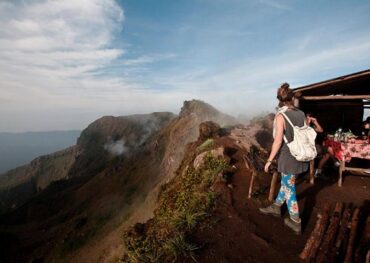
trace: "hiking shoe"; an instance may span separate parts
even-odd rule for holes
[[[318,167],[315,171],[314,177],[317,178],[321,176],[322,174],[322,169],[319,168]]]
[[[281,211],[280,206],[276,205],[277,204],[273,204],[264,208],[259,208],[259,211],[263,214],[267,215],[271,215],[275,217],[281,217]]]
[[[301,233],[301,222],[297,222],[293,220],[289,217],[285,218],[284,221],[285,225],[292,229],[297,235],[300,235]]]

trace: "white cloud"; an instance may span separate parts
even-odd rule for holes
[[[10,89],[17,93],[17,89],[21,86],[27,86],[27,88],[43,89],[39,82],[46,82],[50,79],[59,83],[58,89],[64,88],[64,78],[77,77],[84,79],[84,74],[103,67],[123,54],[123,50],[108,48],[115,32],[121,28],[123,20],[123,10],[112,0],[76,1],[68,0],[66,1],[35,1],[32,5],[25,2],[4,3],[0,4],[0,21],[1,25],[0,32],[0,82],[2,89]],[[45,94],[50,92],[44,89]],[[32,78],[34,81],[29,82]]]
[[[114,0],[65,0],[61,1],[45,0],[0,2],[0,131],[16,131],[83,128],[91,122],[103,115],[121,115],[166,110],[178,111],[184,99],[200,98],[231,114],[247,113],[251,115],[267,109],[274,109],[276,87],[286,80],[292,84],[302,84],[322,75],[336,77],[338,71],[359,70],[370,61],[370,39],[366,31],[349,32],[337,25],[313,28],[311,32],[304,32],[276,44],[271,42],[270,48],[274,51],[267,50],[266,55],[254,54],[247,47],[237,52],[238,56],[233,58],[233,50],[223,49],[220,44],[228,40],[243,41],[256,38],[251,30],[257,22],[251,17],[226,16],[224,26],[199,26],[190,22],[178,27],[163,25],[168,29],[172,29],[175,39],[164,37],[163,43],[173,43],[174,49],[168,46],[169,54],[130,53],[128,43],[120,43],[115,38],[124,26],[124,11]],[[260,5],[285,10],[290,8],[289,3],[272,0],[254,0]],[[192,46],[187,41],[189,31],[196,31],[200,41]],[[157,68],[155,62],[175,58],[177,62],[163,68]],[[229,61],[211,62],[206,61],[230,53]],[[193,51],[201,57],[185,57]],[[185,39],[178,38],[177,29]]]
[[[157,94],[149,92],[143,92],[144,88],[128,77],[118,76],[108,76],[104,74],[114,64],[127,67],[144,65],[158,60],[172,58],[172,54],[158,55],[147,55],[128,59],[124,59],[125,49],[112,47],[113,40],[123,27],[124,17],[123,9],[113,0],[65,0],[61,1],[45,0],[40,0],[29,2],[0,2],[0,9],[0,121],[0,131],[40,130],[82,128],[101,115],[130,113],[137,108],[138,101],[150,101],[142,104],[141,111],[153,110],[150,100],[157,101]],[[53,120],[58,117],[58,121]]]
[[[292,8],[288,5],[281,2],[283,1],[271,0],[258,0],[259,3],[264,5],[272,7],[277,9],[284,10],[289,10]]]
[[[222,110],[235,115],[242,113],[252,116],[266,110],[273,110],[276,103],[276,91],[279,85],[284,82],[289,82],[293,88],[300,85],[312,83],[312,81],[320,81],[326,79],[319,79],[313,80],[313,76],[330,74],[330,78],[339,76],[337,72],[344,69],[357,68],[357,70],[363,70],[370,66],[370,39],[367,35],[343,41],[338,41],[338,44],[326,46],[321,45],[317,48],[306,43],[304,48],[294,45],[301,40],[294,41],[280,53],[251,60],[241,58],[231,67],[224,68],[217,71],[195,70],[172,76],[163,76],[157,79],[158,83],[169,86],[177,87],[177,89],[186,92],[217,106]],[[306,34],[301,37],[302,41],[315,37]],[[335,36],[326,36],[333,41]],[[347,71],[343,74],[353,73],[351,71]],[[364,64],[366,68],[358,68]]]

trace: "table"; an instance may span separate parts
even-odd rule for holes
[[[334,155],[339,162],[340,162],[339,173],[338,185],[342,187],[342,176],[344,171],[354,171],[362,173],[364,175],[370,175],[370,168],[365,168],[347,167],[346,164],[353,158],[357,158],[366,159],[370,160],[370,145],[367,140],[358,140],[347,142],[335,141],[332,139],[327,138],[324,142],[324,146],[333,148]]]

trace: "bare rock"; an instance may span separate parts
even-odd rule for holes
[[[220,130],[220,126],[216,123],[211,121],[207,121],[202,123],[199,125],[199,137],[202,141],[206,139],[214,137],[218,135]]]

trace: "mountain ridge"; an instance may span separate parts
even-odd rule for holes
[[[151,217],[155,206],[155,200],[161,185],[172,178],[183,156],[187,143],[197,139],[199,133],[198,127],[201,122],[211,120],[220,120],[225,123],[236,124],[236,119],[221,113],[206,103],[194,100],[189,102],[184,102],[184,107],[179,116],[167,113],[153,113],[156,119],[161,119],[162,127],[156,127],[156,122],[150,121],[155,129],[148,134],[143,126],[134,124],[129,127],[123,127],[119,117],[105,116],[92,123],[82,132],[75,150],[75,161],[71,166],[68,173],[68,180],[61,180],[53,182],[23,204],[15,207],[12,212],[0,218],[0,237],[4,227],[12,230],[20,241],[24,233],[20,230],[29,225],[29,232],[34,233],[32,241],[22,244],[19,250],[24,251],[35,242],[42,245],[31,253],[22,253],[23,257],[17,258],[18,262],[40,257],[55,261],[56,254],[62,261],[78,262],[91,253],[95,254],[99,251],[106,251],[110,246],[108,241],[112,238],[117,239],[117,221],[120,229],[131,222],[144,221]],[[125,144],[130,150],[130,155],[109,155],[103,146],[108,142],[118,142],[124,134],[132,143]],[[73,224],[86,218],[87,222],[81,229],[75,229]],[[37,228],[47,224],[53,228],[48,227],[42,235],[38,234]],[[94,238],[99,237],[104,245],[92,245]],[[140,130],[145,140],[136,134],[131,133],[136,130]],[[108,120],[118,120],[112,125],[104,126]],[[95,150],[99,154],[90,156],[91,150]],[[123,247],[119,245],[117,252],[122,251]],[[143,120],[138,123],[145,124],[149,120]],[[100,229],[96,229],[97,224],[103,224]],[[84,233],[86,240],[78,235]],[[59,229],[57,235],[53,229]],[[99,155],[104,151],[106,155]],[[56,220],[61,223],[55,224]]]

